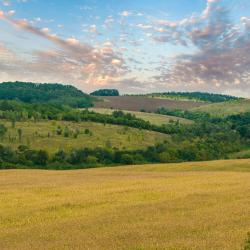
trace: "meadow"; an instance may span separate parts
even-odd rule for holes
[[[141,112],[135,111],[129,111],[123,110],[123,112],[132,114],[134,115],[138,118],[148,121],[152,124],[159,125],[166,124],[172,121],[178,121],[182,124],[191,124],[192,122],[192,121],[187,119],[171,116],[163,115],[152,113]],[[98,113],[105,114],[111,114],[115,111],[112,109],[96,108],[92,108],[88,110],[90,110]]]
[[[210,104],[199,107],[197,107],[190,110],[193,111],[197,111],[209,113],[211,116],[216,117],[225,117],[230,115],[234,115],[246,112],[250,112],[250,100],[248,99],[244,99],[242,100],[231,101],[220,103]]]
[[[47,151],[50,153],[54,153],[60,149],[67,151],[74,149],[87,147],[91,148],[100,147],[115,147],[121,149],[136,149],[145,148],[158,142],[162,142],[168,138],[168,135],[156,132],[121,126],[89,122],[78,122],[80,123],[61,121],[42,121],[36,122],[32,121],[16,122],[14,128],[11,122],[4,120],[0,120],[0,124],[4,124],[8,129],[8,131],[4,138],[0,140],[0,144],[10,146],[16,148],[21,144],[29,146],[33,149],[42,149]],[[65,130],[68,130],[68,136],[64,136]],[[18,130],[21,130],[21,138],[19,137]],[[58,130],[61,130],[61,134],[58,134]]]
[[[173,164],[165,164],[67,171],[16,170],[0,171],[0,249],[4,250],[17,249],[115,249],[141,249],[216,250],[231,250],[242,249],[250,227],[250,160],[236,160]]]

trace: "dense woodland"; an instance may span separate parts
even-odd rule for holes
[[[21,140],[18,148],[14,148],[0,145],[0,164],[1,168],[26,168],[67,169],[102,166],[108,165],[159,163],[190,161],[198,161],[220,159],[226,159],[230,154],[250,147],[250,113],[244,113],[223,118],[211,118],[207,113],[177,110],[173,111],[159,108],[158,113],[166,115],[170,115],[187,118],[193,120],[194,124],[182,124],[173,121],[161,126],[154,125],[147,121],[138,118],[131,114],[120,111],[114,111],[111,115],[103,114],[99,114],[91,111],[85,110],[74,109],[71,104],[56,102],[42,102],[45,98],[36,93],[32,99],[30,93],[26,99],[25,91],[18,94],[17,88],[11,83],[8,89],[8,84],[4,84],[6,89],[10,90],[12,87],[16,90],[16,94],[9,94],[9,100],[0,100],[0,119],[10,120],[14,129],[16,121],[29,121],[36,122],[42,120],[70,121],[77,122],[84,122],[88,121],[106,124],[114,124],[122,126],[154,131],[170,135],[169,140],[141,150],[121,150],[108,145],[105,147],[92,149],[88,148],[76,149],[72,149],[70,153],[62,150],[52,154],[43,150],[33,150],[32,146],[22,145]],[[47,94],[47,98],[54,96],[53,88],[57,89],[57,85],[49,86],[45,85],[40,87],[38,84],[38,89],[46,89]],[[0,140],[8,135],[8,129],[0,122]],[[57,94],[64,91],[65,86],[58,86]],[[16,133],[21,137],[23,130],[19,128]],[[30,88],[35,90],[36,86],[32,84]],[[21,82],[16,84],[20,87]],[[77,96],[82,94],[77,92]],[[41,95],[42,91],[38,91]],[[72,92],[75,91],[73,87]]]
[[[0,84],[0,100],[16,100],[21,101],[25,103],[44,103],[48,104],[49,103],[63,105],[67,105],[72,107],[79,108],[91,107],[92,105],[93,98],[74,87],[70,85],[52,84],[43,84],[20,82],[6,82]]]
[[[101,90],[97,90],[91,93],[90,95],[95,96],[118,96],[120,95],[118,90],[116,89],[99,89]]]
[[[229,101],[240,99],[238,97],[230,96],[229,95],[217,94],[201,92],[163,92],[161,93],[157,93],[149,94],[150,96],[157,97],[163,97],[177,99],[185,99],[201,101],[215,103]]]

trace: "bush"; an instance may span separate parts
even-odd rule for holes
[[[248,236],[246,237],[248,237],[245,243],[245,245],[243,249],[244,250],[250,250],[250,233],[248,233]]]

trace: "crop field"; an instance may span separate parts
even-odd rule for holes
[[[245,99],[243,100],[232,101],[221,103],[211,104],[196,108],[192,109],[194,111],[199,111],[209,113],[213,116],[216,117],[225,117],[229,115],[233,115],[246,112],[250,112],[250,99]]]
[[[16,122],[14,129],[10,121],[0,120],[0,124],[4,124],[8,129],[7,135],[2,139],[0,139],[0,144],[7,145],[13,147],[17,147],[21,144],[29,146],[33,149],[44,149],[51,153],[53,153],[60,149],[64,149],[66,151],[73,149],[86,147],[93,148],[100,146],[101,147],[116,147],[122,149],[124,148],[129,149],[136,149],[145,148],[148,146],[153,145],[157,142],[161,142],[167,139],[168,135],[145,130],[141,130],[134,128],[130,128],[122,126],[104,124],[89,122],[73,123],[75,122],[50,121],[32,122],[34,121],[20,122]],[[20,128],[22,132],[21,137],[19,137],[18,131]],[[64,135],[66,128],[68,132],[68,136]],[[61,134],[57,132],[60,126]]]
[[[163,107],[169,109],[189,109],[206,105],[206,103],[202,102],[193,101],[173,100],[156,98],[152,98],[140,96],[121,96],[117,97],[104,97],[100,98],[100,101],[95,102],[95,108],[106,108],[110,109],[110,108],[122,110],[135,111],[139,111],[144,110],[147,112],[153,112],[157,110],[158,108]],[[101,100],[103,99],[104,101]]]
[[[190,124],[193,122],[190,120],[172,116],[161,115],[159,114],[142,112],[134,111],[129,111],[123,110],[123,112],[128,113],[130,113],[134,115],[138,118],[148,121],[152,124],[159,125],[166,124],[170,122],[171,121],[178,121],[182,124]],[[105,114],[111,114],[115,111],[112,109],[96,108],[95,108],[88,109],[98,113]]]
[[[59,249],[148,249],[209,250],[213,249],[224,250],[241,250],[250,229],[250,160],[231,160],[229,161],[220,161],[174,164],[135,166],[68,171],[12,170],[0,172],[0,250]]]

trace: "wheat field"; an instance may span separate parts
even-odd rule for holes
[[[163,249],[232,250],[241,249],[250,227],[250,159],[245,160],[236,160],[190,163],[135,166],[68,171],[14,170],[0,171],[0,250],[61,249]]]

